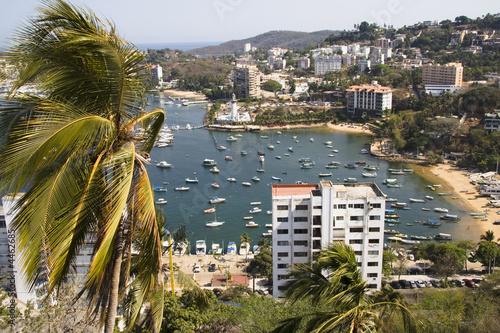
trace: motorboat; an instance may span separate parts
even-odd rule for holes
[[[173,168],[173,165],[165,161],[160,161],[156,166],[160,168]]]
[[[440,207],[438,207],[434,208],[435,213],[436,212],[447,213],[450,211],[448,209]]]
[[[332,175],[332,173],[321,173],[320,172],[319,177],[331,177]]]
[[[265,172],[265,170],[261,168],[257,168],[259,169],[256,169],[256,171],[261,173]]]
[[[269,232],[262,233],[262,237],[271,237],[272,235],[272,231],[267,231]]]
[[[247,220],[251,220],[254,218],[251,216],[246,216],[242,219]]]
[[[363,168],[366,170],[371,171],[375,171],[379,170],[379,167],[377,166],[373,166],[367,165]]]
[[[233,142],[237,141],[237,138],[231,135],[229,135],[226,139],[227,142]]]
[[[267,215],[272,215],[272,211],[271,210],[267,210],[269,211],[266,211]]]
[[[185,179],[185,182],[188,183],[197,183],[200,181],[195,177],[194,179],[188,178]]]
[[[355,163],[347,163],[346,165],[345,163],[345,168],[354,169],[358,167],[359,166]]]
[[[425,198],[429,200],[434,200],[434,197],[429,195],[426,195]]]
[[[293,147],[288,147],[288,149],[286,149],[290,152],[293,152]]]
[[[258,207],[254,207],[253,209],[248,212],[252,214],[259,213],[262,211],[259,207]]]
[[[211,228],[215,227],[219,227],[223,225],[226,222],[222,221],[217,221],[216,216],[215,216],[213,221],[212,221],[205,223],[206,227],[210,227]]]
[[[310,142],[314,142],[314,138],[310,138],[309,140]]]
[[[368,150],[363,148],[363,149],[360,150],[360,153],[363,154],[369,154],[369,151]]]
[[[218,203],[222,203],[226,201],[226,199],[224,198],[214,197],[210,199],[209,202],[209,203],[213,204]]]
[[[278,155],[279,156],[274,157],[277,159],[281,159],[282,157]]]
[[[206,244],[205,240],[197,240],[196,243],[196,254],[199,255],[205,255],[206,253]]]
[[[164,198],[160,198],[154,202],[158,205],[160,205],[167,204],[167,200],[163,199]]]
[[[270,177],[274,180],[278,181],[282,181],[282,178],[275,176]]]
[[[220,187],[218,183],[212,183],[211,186],[213,188],[219,188]]]
[[[344,182],[349,183],[356,183],[358,182],[357,178],[351,177],[347,177],[349,178],[344,178]]]
[[[243,156],[246,156],[247,154],[247,152],[245,151],[241,151],[241,153],[239,153]]]
[[[215,166],[209,170],[210,172],[214,173],[218,173],[221,171]]]
[[[245,256],[249,254],[250,246],[251,245],[247,242],[244,242],[240,244],[240,247],[239,254]]]
[[[230,156],[225,156],[225,160],[227,161],[231,161],[234,159]]]
[[[270,144],[267,145],[267,148],[271,150],[274,150],[275,148],[275,146],[274,145],[270,143]]]
[[[236,179],[231,177],[226,179],[228,180],[226,181],[231,182],[236,182]]]
[[[207,214],[215,213],[216,211],[215,205],[214,207],[207,209],[204,210],[204,213]]]
[[[174,190],[177,191],[189,191],[190,188],[185,186],[178,186],[180,187],[175,187]]]
[[[245,186],[251,186],[251,183],[249,182],[242,182],[242,185]]]
[[[217,165],[217,162],[215,160],[211,159],[205,159],[202,164],[204,166],[208,166],[212,167]]]
[[[377,173],[375,172],[371,172],[373,173],[365,172],[367,173],[362,173],[362,176],[366,178],[375,178],[377,177]]]
[[[409,198],[410,202],[421,203],[425,203],[426,201],[425,199],[411,198]]]
[[[227,148],[225,146],[221,145],[217,145],[217,150],[226,150]]]
[[[253,206],[257,205],[261,205],[261,202],[250,202],[250,205],[255,205]]]
[[[237,254],[237,250],[236,243],[234,242],[228,242],[227,250],[227,254],[229,255],[233,255]]]
[[[260,178],[256,176],[254,176],[253,178],[252,176],[252,181],[256,182],[260,182]]]
[[[152,189],[156,192],[167,192],[167,189],[163,187],[159,186],[156,186]]]
[[[323,142],[324,144],[325,145],[332,145],[332,141],[327,141]]]
[[[447,240],[451,241],[452,240],[452,236],[451,234],[439,233],[439,234],[434,236],[434,239],[437,240]]]
[[[272,223],[268,224],[265,224],[265,227],[268,228],[272,228]]]
[[[259,159],[260,163],[264,163],[265,159],[266,158],[262,155],[258,157],[260,158]]]
[[[456,215],[447,214],[445,215],[440,217],[440,219],[450,221],[458,221],[461,219]]]

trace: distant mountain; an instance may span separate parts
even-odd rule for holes
[[[301,49],[313,44],[324,41],[328,37],[333,34],[339,34],[339,31],[327,30],[320,31],[312,32],[280,31],[272,31],[249,38],[241,40],[235,40],[226,42],[216,46],[209,46],[190,50],[186,53],[203,56],[214,56],[230,54],[234,54],[238,52],[243,52],[245,43],[251,43],[251,47],[266,48],[279,47],[293,49]]]

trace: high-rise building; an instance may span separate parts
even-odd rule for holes
[[[302,57],[304,58],[299,58],[297,61],[297,68],[300,69],[306,69],[310,67],[310,59],[306,57]]]
[[[463,73],[463,67],[461,63],[448,63],[444,65],[439,65],[429,64],[422,66],[422,83],[425,85],[438,85],[458,87],[462,87]]]
[[[330,71],[334,72],[337,72],[341,70],[342,62],[342,58],[338,55],[334,55],[330,57],[319,57],[315,58],[315,74],[318,75],[324,75],[328,72]]]
[[[152,65],[151,67],[152,81],[155,83],[153,84],[161,85],[163,82],[163,76],[162,67],[159,65]]]
[[[232,77],[234,86],[239,88],[243,97],[261,97],[260,84],[261,79],[260,78],[261,74],[256,66],[246,65],[238,65],[233,68],[233,73]]]
[[[313,260],[314,254],[326,248],[333,242],[339,241],[350,245],[354,250],[359,269],[369,288],[377,290],[381,288],[385,205],[385,196],[377,185],[373,183],[356,183],[334,184],[329,181],[322,181],[318,184],[272,185],[273,250],[273,297],[283,297],[284,286],[291,266],[298,263],[307,263]]]
[[[375,116],[383,116],[385,110],[392,110],[392,90],[388,87],[381,86],[375,81],[370,85],[351,86],[346,90],[347,98],[347,110],[348,114],[354,114],[365,113]]]

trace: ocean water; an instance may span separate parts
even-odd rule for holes
[[[206,239],[208,249],[213,242],[226,245],[229,240],[239,244],[240,234],[247,232],[255,245],[266,231],[264,225],[271,222],[271,216],[265,213],[271,209],[271,187],[272,183],[289,184],[301,181],[311,184],[324,180],[341,183],[348,177],[356,177],[359,182],[376,182],[387,196],[409,204],[410,210],[397,210],[402,223],[391,226],[386,225],[384,229],[395,229],[407,235],[433,236],[440,232],[453,234],[454,240],[463,239],[478,240],[481,230],[476,230],[466,211],[455,206],[450,197],[442,197],[427,188],[428,182],[417,174],[397,175],[390,174],[389,168],[412,168],[408,165],[387,162],[359,152],[372,140],[368,135],[332,131],[326,128],[283,130],[281,135],[273,131],[254,133],[242,132],[237,142],[226,142],[228,132],[213,132],[199,128],[176,131],[173,147],[153,148],[151,153],[152,165],[147,167],[152,186],[166,186],[168,192],[155,192],[155,198],[163,198],[169,202],[161,207],[165,215],[167,228],[172,231],[184,224],[192,249],[197,239]],[[156,105],[165,109],[167,126],[178,125],[183,129],[188,124],[201,127],[205,110],[200,105],[184,106],[163,104],[164,100],[156,100],[151,102],[151,108]],[[440,228],[431,228],[415,221],[438,219],[443,213],[434,212],[434,207],[446,207],[454,214],[464,217],[461,222],[449,223],[443,222]],[[216,205],[216,220],[226,222],[220,228],[207,228],[204,223],[214,220],[214,214],[204,214],[203,210],[213,207],[208,201],[215,196],[227,198],[227,202]],[[367,171],[361,166],[356,169],[346,169],[343,164],[364,160],[370,165],[379,165],[378,178],[363,178],[362,173]],[[220,174],[214,174],[201,164],[205,158],[214,159],[217,163]],[[307,157],[316,163],[312,169],[300,169],[299,158]],[[387,178],[397,178],[403,188],[389,188],[382,182]],[[253,216],[253,220],[261,226],[257,228],[246,228],[244,216]],[[430,194],[436,199],[423,203],[410,203],[409,198],[423,198]],[[260,201],[262,212],[258,214],[248,213],[253,207],[250,202]],[[162,169],[155,166],[158,161],[167,161],[175,166],[171,169]],[[333,160],[341,162],[340,169],[325,169],[328,162]],[[188,184],[184,181],[188,178],[198,177],[200,183]],[[259,163],[258,151],[265,151],[265,163]],[[187,192],[174,191],[175,186],[190,186]],[[332,177],[319,178],[319,173],[333,173]],[[228,149],[224,151],[215,149],[220,143]],[[256,183],[250,179],[256,175],[262,180]],[[325,141],[332,141],[332,148],[326,148]],[[234,183],[226,181],[230,176],[238,181]],[[219,183],[220,188],[211,188],[213,182]],[[269,142],[275,146],[274,151],[267,148]],[[241,182],[251,182],[251,187],[243,186]],[[283,178],[281,182],[273,180],[272,176]],[[233,161],[226,161],[224,156],[231,156]],[[422,207],[429,207],[432,211],[422,211]],[[257,168],[263,168],[265,172],[257,172]],[[243,150],[247,152],[246,156],[240,155]],[[337,149],[339,153],[333,153],[331,149]],[[287,150],[293,146],[293,153]]]

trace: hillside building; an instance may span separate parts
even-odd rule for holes
[[[273,297],[283,297],[283,286],[287,280],[287,275],[291,266],[298,263],[307,263],[314,259],[314,254],[328,247],[332,242],[339,241],[351,245],[356,255],[356,260],[363,277],[367,282],[369,288],[376,290],[381,289],[385,203],[385,196],[377,185],[373,183],[364,183],[334,184],[329,181],[322,181],[316,185],[307,184],[293,185],[272,185],[272,199],[273,271]]]
[[[359,115],[365,113],[372,116],[383,116],[386,111],[392,109],[392,88],[381,86],[375,81],[368,85],[352,86],[346,90],[347,98],[347,114],[355,114]]]
[[[238,65],[233,68],[232,78],[234,86],[239,88],[243,97],[261,97],[261,93],[260,88],[261,80],[260,78],[261,74],[256,66],[246,65]]]
[[[448,63],[444,65],[425,64],[427,65],[422,66],[422,83],[425,85],[441,85],[448,86],[461,87],[463,79],[463,67],[461,63]]]
[[[341,70],[342,64],[342,58],[338,55],[334,55],[330,57],[319,57],[315,58],[315,74],[318,75],[324,75],[328,72],[337,72]]]
[[[485,126],[484,124],[485,131],[486,130],[491,132],[494,131],[500,131],[500,109],[498,110],[494,110],[493,113],[486,113],[484,117]]]

